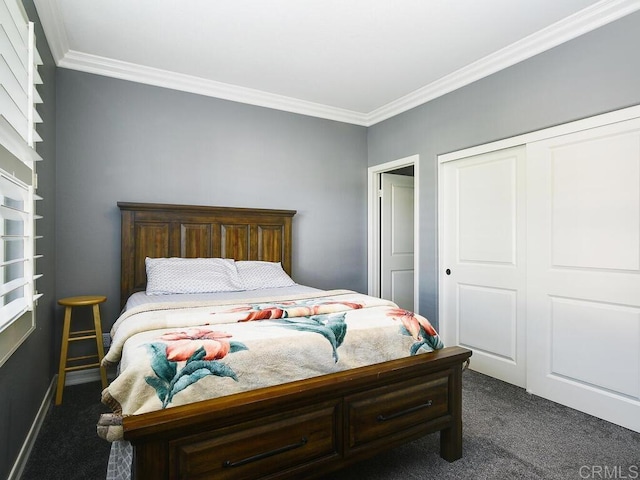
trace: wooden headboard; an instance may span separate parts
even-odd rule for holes
[[[291,274],[292,238],[292,219],[297,211],[262,209],[118,202],[121,213],[121,308],[132,293],[144,290],[146,286],[145,258],[177,257],[188,258],[232,258],[236,260],[258,260],[280,262],[287,273]]]

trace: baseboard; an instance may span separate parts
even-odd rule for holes
[[[97,368],[93,369],[88,369],[76,371],[68,372],[65,379],[65,386],[76,385],[81,384],[88,383],[101,380],[100,374],[100,370]]]
[[[66,374],[65,382],[65,386],[76,385],[81,384],[101,381],[101,377],[99,368],[92,369],[88,369],[75,371],[70,372]],[[115,370],[107,369],[107,380],[109,381],[113,380],[116,376]]]
[[[31,452],[52,402],[56,389],[57,376],[54,376],[43,398],[42,402],[25,440],[7,480],[20,480],[28,461]]]

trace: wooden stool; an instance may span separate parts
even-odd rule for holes
[[[101,322],[99,308],[100,304],[106,301],[106,296],[76,296],[59,299],[57,303],[65,307],[64,322],[56,397],[55,401],[55,405],[60,405],[62,402],[63,391],[65,384],[66,372],[98,367],[100,371],[103,389],[107,387],[107,381],[106,370],[101,364],[104,354]],[[72,331],[70,327],[71,323],[71,313],[73,308],[82,306],[93,306],[94,329],[84,330]],[[92,340],[95,339],[97,348],[97,355],[89,355],[67,358],[69,343],[75,341]],[[66,366],[71,362],[79,362],[97,358],[97,362],[77,364],[73,366]]]

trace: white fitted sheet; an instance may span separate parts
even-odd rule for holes
[[[211,293],[187,294],[148,295],[144,292],[137,292],[130,296],[125,306],[124,311],[144,304],[165,302],[225,300],[241,300],[247,298],[273,297],[283,295],[293,295],[317,292],[322,290],[313,287],[296,284],[295,286],[253,290],[248,291],[244,290],[240,291]]]

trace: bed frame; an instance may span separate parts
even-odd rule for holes
[[[134,478],[138,480],[183,479],[246,479],[317,478],[429,433],[440,432],[440,455],[450,462],[462,456],[462,406],[461,379],[463,366],[472,352],[460,347],[447,347],[438,351],[341,372],[124,418],[124,438],[134,445]],[[296,211],[133,203],[121,203],[122,233],[121,301],[123,305],[130,294],[145,288],[144,257],[219,257],[249,260],[280,261],[287,272],[291,274],[292,219]]]

